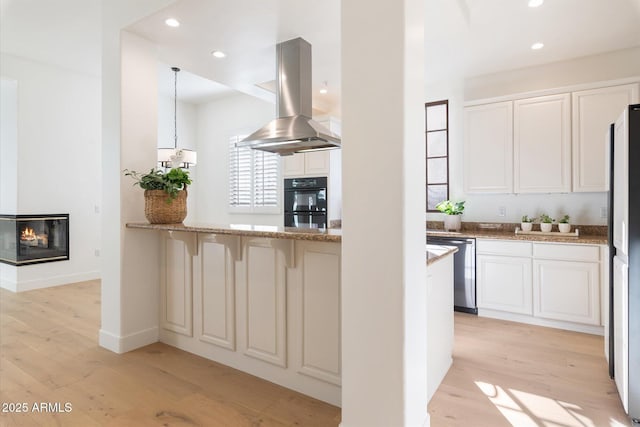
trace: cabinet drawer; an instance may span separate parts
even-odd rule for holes
[[[535,243],[533,246],[533,253],[535,258],[540,259],[547,259],[573,261],[600,262],[600,249],[598,246],[582,245],[539,243]]]
[[[532,253],[532,244],[528,242],[523,242],[499,240],[487,240],[477,239],[477,253],[482,254],[502,255],[511,256],[529,257]]]

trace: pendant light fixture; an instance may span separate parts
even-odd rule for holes
[[[158,163],[164,168],[182,168],[187,169],[191,166],[196,164],[197,159],[197,155],[195,151],[187,149],[178,148],[177,145],[178,138],[177,137],[177,75],[180,69],[176,67],[172,67],[171,69],[174,73],[174,148],[162,148],[158,149]]]

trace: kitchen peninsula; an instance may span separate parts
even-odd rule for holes
[[[341,251],[342,230],[338,229],[319,230],[250,225],[169,224],[128,223],[127,228],[134,232],[153,230],[161,232],[160,317],[159,340],[165,343],[271,381],[338,406],[341,402]],[[435,338],[439,342],[429,346],[429,397],[433,394],[450,366],[453,341],[453,248],[428,246],[426,253],[427,259],[429,320],[437,329],[429,327],[429,344]]]

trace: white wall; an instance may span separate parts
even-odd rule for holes
[[[640,47],[627,49],[547,64],[539,66],[474,77],[465,80],[465,100],[472,100],[524,92],[602,81],[640,76]]]
[[[3,78],[0,78],[0,193],[0,213],[5,214],[17,214],[17,100],[17,81]]]
[[[465,194],[463,187],[463,105],[465,101],[595,82],[636,76],[640,76],[640,47],[529,68],[470,78],[466,80],[456,79],[426,87],[427,102],[444,99],[449,99],[450,139],[450,199],[467,201],[463,221],[492,222],[519,222],[522,215],[538,215],[544,211],[555,218],[569,213],[574,224],[606,225],[606,218],[601,218],[600,209],[607,206],[606,193],[590,193],[497,195]],[[432,220],[442,220],[442,213],[429,213],[426,218]],[[500,218],[498,211],[500,207],[506,208],[506,216]]]
[[[100,277],[100,263],[94,252],[100,248],[100,218],[96,210],[100,205],[100,78],[95,76],[2,53],[0,74],[17,80],[17,177],[16,186],[17,200],[14,211],[19,214],[70,213],[70,260],[58,262],[18,267],[14,290],[24,290],[94,279]]]
[[[0,78],[0,214],[17,214],[17,81],[4,78]],[[0,262],[0,286],[11,289],[15,288],[17,280],[17,268]]]
[[[197,183],[196,194],[197,203],[195,220],[208,223],[227,224],[231,223],[242,224],[283,225],[283,214],[242,214],[229,212],[228,181],[228,144],[230,137],[243,133],[251,133],[275,118],[275,105],[245,94],[239,93],[197,106],[197,136],[198,164],[195,177]]]

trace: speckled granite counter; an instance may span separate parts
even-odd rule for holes
[[[217,225],[201,223],[171,224],[127,223],[125,227],[133,229],[140,229],[170,231],[192,232],[267,238],[287,239],[311,241],[330,242],[341,242],[342,236],[342,229],[327,229],[323,230],[315,229],[304,229],[284,227],[236,224],[224,225]],[[427,245],[427,264],[429,265],[447,256],[456,252],[458,248],[438,245]]]
[[[430,265],[440,260],[445,258],[446,256],[451,255],[457,252],[458,248],[457,247],[426,244],[427,265]]]
[[[577,237],[564,236],[560,233],[556,233],[557,235],[552,236],[544,235],[516,234],[512,231],[481,231],[463,230],[460,232],[447,232],[440,230],[427,230],[427,237],[446,237],[490,239],[503,240],[518,240],[523,241],[569,243],[584,244],[596,244],[600,245],[607,244],[607,237],[599,235],[581,235]]]
[[[557,225],[554,225],[554,231],[553,235],[520,234],[516,234],[515,229],[521,224],[509,223],[488,223],[466,222],[462,222],[462,230],[459,232],[447,232],[443,230],[443,223],[439,221],[427,221],[427,237],[436,237],[440,236],[445,237],[469,238],[528,241],[538,242],[590,244],[607,245],[607,227],[594,225],[577,225],[572,227],[572,234],[577,227],[579,231],[580,236],[576,238],[569,234],[567,235],[557,232]],[[534,224],[534,230],[538,228],[538,224]]]
[[[331,242],[341,242],[342,233],[342,229],[306,229],[272,226],[236,224],[222,225],[200,223],[172,224],[126,223],[126,227],[136,229],[147,229],[156,230],[207,233],[223,235],[229,235],[283,239]]]

